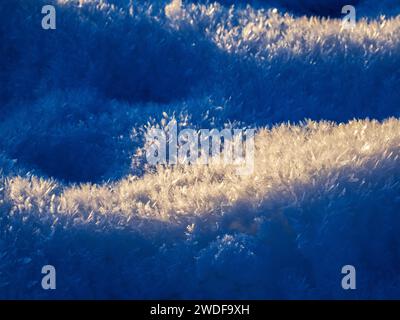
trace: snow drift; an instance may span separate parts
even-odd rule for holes
[[[0,10],[7,13],[0,23],[0,115],[0,298],[399,298],[400,172],[400,22],[399,11],[392,1],[355,1],[359,19],[354,30],[344,30],[335,8],[342,1],[326,1],[323,8],[315,8],[316,1],[237,1],[235,7],[228,7],[231,2],[177,1],[166,7],[167,1],[153,0],[130,6],[130,1],[0,1]],[[158,125],[163,113],[165,117],[176,118],[182,128],[257,127],[254,175],[242,177],[235,174],[235,168],[223,165],[163,167],[148,172],[142,161],[143,134],[147,128]],[[57,30],[51,31],[40,30],[41,6],[50,2],[57,7]],[[357,290],[349,292],[340,289],[341,267],[347,264],[357,265]],[[51,264],[57,268],[57,290],[48,293],[40,288],[41,266]]]

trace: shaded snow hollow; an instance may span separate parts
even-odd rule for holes
[[[16,0],[0,2],[0,11],[10,13],[1,20],[0,116],[0,298],[400,298],[400,228],[400,36],[400,17],[392,1],[355,1],[360,13],[357,27],[346,31],[332,12],[341,1],[326,1],[323,9],[314,8],[317,1],[273,1],[278,10],[270,10],[265,1],[238,1],[236,7],[228,7],[231,2],[177,1],[166,7],[167,1],[144,1],[130,9],[128,1],[50,1]],[[237,177],[235,168],[224,165],[163,167],[148,173],[135,152],[143,146],[143,131],[159,124],[163,112],[177,119],[181,128],[257,127],[254,175]],[[57,6],[57,31],[46,31],[32,27],[33,21],[41,21],[40,7],[50,2]],[[51,264],[57,268],[57,290],[50,292],[40,289],[41,266]],[[341,290],[341,267],[349,263],[357,267],[357,291]],[[315,17],[317,11],[331,19]],[[382,12],[390,18],[379,17]]]

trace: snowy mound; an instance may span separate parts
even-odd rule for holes
[[[17,0],[0,2],[0,11],[10,13],[1,20],[0,116],[0,298],[399,298],[400,224],[400,22],[399,9],[391,1],[353,0],[358,12],[357,25],[351,29],[344,29],[336,8],[342,1],[257,1],[176,1],[146,0],[132,6],[130,0],[84,1]],[[176,118],[182,128],[257,127],[254,175],[238,176],[233,167],[216,163],[206,166],[169,166],[148,170],[139,157],[146,129],[159,125],[160,118]],[[341,267],[348,264],[357,266],[357,291],[345,291],[340,287]],[[54,3],[57,11],[57,30],[40,29],[42,4]],[[41,290],[41,267],[48,263],[57,268],[57,291]]]

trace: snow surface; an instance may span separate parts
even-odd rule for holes
[[[355,29],[344,30],[336,8],[342,1],[294,1],[234,1],[209,2],[203,1],[134,1],[132,7],[129,0],[79,1],[6,0],[0,2],[0,12],[8,12],[0,22],[0,136],[0,298],[374,298],[400,298],[400,124],[400,6],[394,1],[355,0],[358,20]],[[181,128],[257,127],[254,175],[237,177],[235,168],[217,163],[211,165],[149,168],[143,162],[144,132],[149,128],[162,125],[170,118],[176,118]],[[42,5],[52,3],[57,7],[57,30],[47,31],[40,29]],[[349,263],[357,267],[357,291],[344,291],[341,287],[341,267]],[[48,292],[41,289],[41,266],[53,264],[57,271],[57,290]]]

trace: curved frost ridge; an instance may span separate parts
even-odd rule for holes
[[[328,54],[336,50],[337,54],[345,50],[351,50],[352,46],[356,46],[366,54],[371,54],[378,48],[384,51],[390,52],[398,47],[400,40],[397,36],[400,26],[400,17],[388,18],[382,17],[378,19],[368,20],[363,18],[358,20],[355,28],[350,30],[343,29],[341,19],[323,19],[316,17],[295,17],[287,13],[271,10],[255,9],[251,7],[241,8],[231,7],[227,8],[217,3],[205,5],[183,4],[179,1],[173,0],[166,8],[166,14],[176,27],[189,28],[195,28],[208,36],[220,47],[232,53],[252,53],[252,48],[259,58],[265,59],[280,55],[285,54],[301,55],[315,51],[319,54]]]
[[[27,284],[31,273],[43,259],[50,259],[63,270],[60,279],[64,286],[56,291],[57,297],[208,298],[237,298],[346,297],[338,285],[340,267],[351,262],[363,270],[361,284],[352,297],[364,298],[395,297],[399,279],[392,261],[400,258],[398,249],[388,250],[400,230],[399,207],[400,175],[400,120],[391,119],[382,123],[366,120],[337,125],[327,122],[308,122],[301,126],[281,125],[268,130],[261,129],[256,137],[255,175],[238,177],[233,168],[218,164],[206,166],[161,169],[140,179],[129,177],[113,184],[64,187],[53,181],[36,178],[10,177],[3,181],[1,191],[2,208],[0,253],[4,255],[0,270],[12,280],[11,271],[18,267],[18,294],[15,285],[3,283],[2,297],[30,296],[45,297],[47,293]],[[378,276],[383,272],[391,276],[383,279]],[[239,276],[236,268],[244,270]],[[168,267],[168,273],[161,272]]]
[[[275,201],[274,197],[278,194],[282,201],[294,201],[292,205],[299,205],[316,191],[314,187],[324,186],[330,191],[337,189],[343,192],[337,184],[342,181],[355,182],[355,186],[364,184],[366,179],[382,171],[392,175],[398,164],[400,148],[400,120],[390,119],[382,123],[367,120],[352,121],[348,124],[335,125],[328,122],[308,122],[302,126],[286,125],[282,124],[269,130],[263,129],[256,135],[255,166],[254,175],[242,176],[236,175],[236,169],[233,165],[215,164],[158,168],[157,172],[147,174],[142,178],[131,176],[116,183],[99,185],[87,184],[65,187],[51,180],[17,177],[7,179],[5,185],[6,199],[19,211],[25,211],[35,207],[35,211],[66,215],[80,215],[84,221],[89,212],[168,221],[176,224],[182,216],[201,216],[207,213],[218,214],[220,206],[230,207],[241,201],[252,203]],[[35,194],[36,187],[47,192]]]

